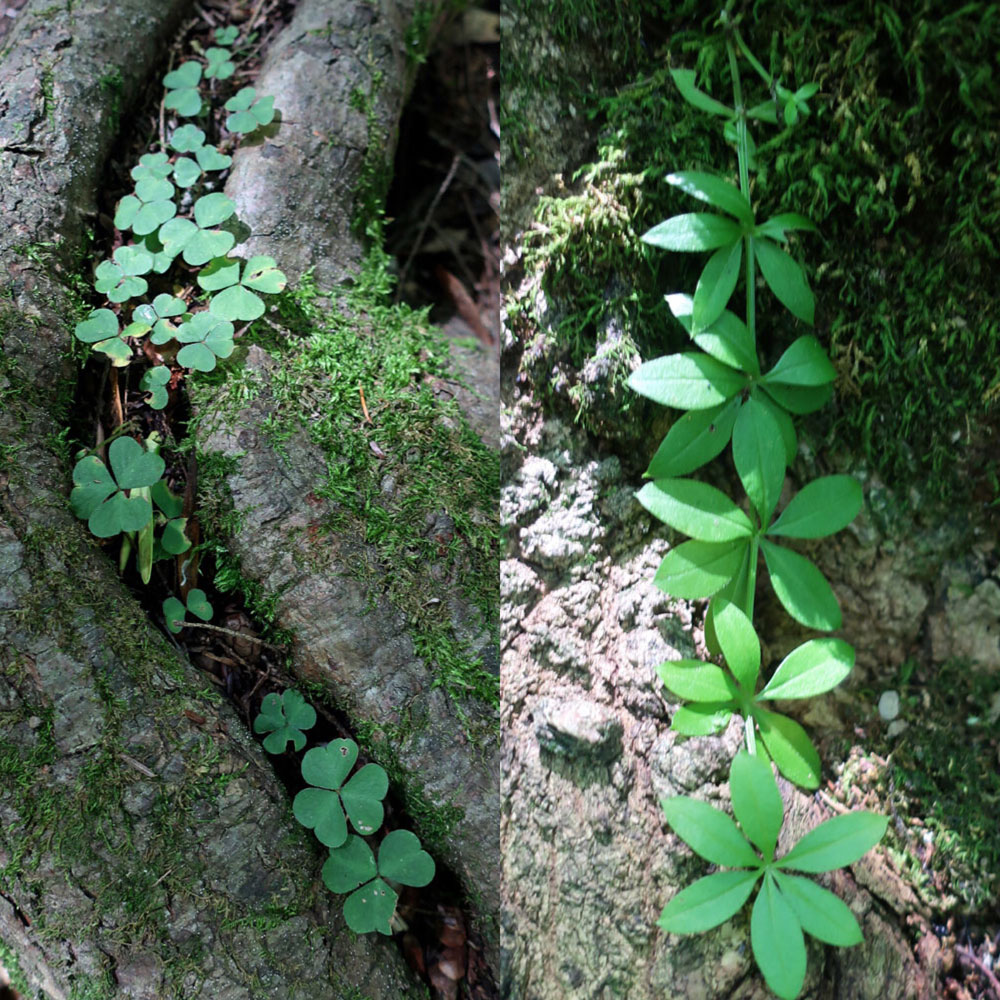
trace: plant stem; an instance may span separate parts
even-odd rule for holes
[[[746,197],[750,201],[749,166],[749,155],[746,110],[744,105],[736,49],[733,39],[734,31],[727,33],[726,43],[732,77],[736,120],[737,148],[740,189]],[[746,295],[747,299],[746,324],[753,342],[756,343],[755,330],[755,276],[754,243],[752,235],[747,232],[744,236],[744,252],[746,268]]]

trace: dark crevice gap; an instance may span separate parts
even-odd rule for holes
[[[188,527],[199,555],[196,585],[205,591],[214,613],[210,624],[227,632],[206,628],[185,628],[176,636],[166,629],[162,607],[164,598],[179,595],[178,559],[156,561],[149,585],[141,583],[133,554],[121,575],[124,582],[167,638],[224,693],[250,731],[264,695],[298,685],[288,668],[291,637],[253,613],[245,596],[227,582],[222,590],[214,584],[218,569],[215,553],[224,550],[221,540],[198,540],[197,506]],[[192,412],[182,383],[175,386],[166,409],[152,410],[138,385],[147,367],[137,354],[128,367],[114,371],[104,357],[90,350],[77,380],[69,424],[71,451],[92,449],[116,433],[110,390],[116,378],[128,433],[142,441],[154,430],[162,436],[167,482],[174,493],[189,500],[197,494],[197,472],[187,431]],[[187,22],[159,65],[152,69],[138,109],[120,121],[120,133],[104,167],[89,256],[92,266],[111,257],[114,250],[132,237],[116,231],[113,221],[117,202],[134,188],[130,171],[144,153],[162,151],[160,118],[163,74],[191,55],[194,40],[205,50],[213,44],[208,16],[218,25],[240,24],[251,12],[245,3],[203,3],[204,16]],[[408,928],[394,937],[408,963],[427,983],[446,941],[455,939],[454,921],[463,924],[464,893],[457,875],[436,857],[436,876],[428,887],[417,890],[401,887],[399,910]],[[356,738],[347,714],[307,693],[319,715],[318,725],[309,734],[308,749],[336,738]],[[271,757],[276,773],[292,798],[304,785],[299,770],[300,754]],[[294,2],[268,3],[269,20],[260,34],[270,41],[293,16]],[[414,827],[394,787],[385,802],[388,829]],[[238,67],[234,89],[252,84],[267,47],[258,43],[251,64]],[[222,100],[208,95],[214,115],[196,124],[207,132],[207,142],[218,145]],[[177,293],[181,285],[150,273],[148,299],[161,292]],[[223,190],[228,173],[219,173],[199,193]],[[103,543],[109,557],[118,564],[120,536]],[[92,291],[84,304],[90,308],[108,307],[105,297]],[[473,931],[463,928],[458,935],[479,955]],[[122,320],[127,321],[138,302],[133,300],[121,305]],[[488,1000],[496,991],[482,992],[482,985],[465,995]],[[200,268],[192,267],[180,282],[192,286]],[[167,111],[162,132],[168,135],[183,119],[172,124]],[[93,289],[93,274],[83,276],[87,286]],[[362,752],[359,766],[369,761]],[[324,851],[317,841],[317,858]]]

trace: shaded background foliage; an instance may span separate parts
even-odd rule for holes
[[[989,111],[1000,104],[1000,85],[993,71],[1000,45],[1000,9],[989,3],[877,3],[857,1],[824,6],[799,3],[742,5],[742,26],[751,49],[789,86],[820,82],[812,113],[787,136],[769,126],[756,127],[759,169],[751,184],[759,212],[799,211],[818,222],[820,235],[800,237],[818,300],[816,334],[828,347],[838,369],[836,405],[810,418],[811,432],[861,456],[888,484],[911,489],[910,502],[995,502],[998,484],[994,442],[1000,393],[1000,314],[997,309],[1000,135]],[[642,231],[690,206],[661,179],[672,169],[735,169],[735,157],[722,140],[718,123],[685,105],[669,77],[669,67],[696,67],[702,88],[723,97],[732,89],[715,4],[688,2],[677,6],[651,0],[606,5],[595,0],[549,0],[549,14],[557,40],[569,44],[599,25],[609,74],[621,84],[612,97],[591,96],[581,79],[540,80],[571,95],[578,112],[601,124],[598,146],[564,192],[540,200],[532,233],[526,234],[526,266],[544,270],[543,287],[549,300],[562,305],[554,337],[540,336],[528,344],[522,365],[540,389],[597,435],[636,435],[655,414],[623,385],[636,353],[645,358],[684,348],[686,337],[665,306],[663,291],[694,287],[702,261],[663,254],[638,242]],[[765,290],[759,338],[769,362],[796,336],[796,320],[770,305]],[[509,102],[503,114],[511,155],[530,167],[532,127]]]

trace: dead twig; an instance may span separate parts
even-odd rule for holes
[[[175,619],[172,624],[180,627],[207,630],[245,640],[279,652],[285,652],[287,647],[277,645],[264,641],[258,637],[217,626],[201,623],[194,623]]]
[[[359,381],[358,386],[360,396],[360,400],[365,422],[369,424],[373,424],[368,411],[365,399],[362,383]]]
[[[438,204],[450,185],[458,167],[461,157],[461,153],[455,153],[451,165],[444,179],[432,201],[418,231],[416,238],[399,276],[395,296],[396,302],[400,300],[408,271],[416,254],[419,249]]]

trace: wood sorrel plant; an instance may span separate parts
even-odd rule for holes
[[[790,92],[752,56],[729,13],[731,4],[721,13],[735,98],[730,108],[696,87],[693,70],[671,71],[682,96],[695,107],[724,119],[725,134],[737,151],[739,187],[709,173],[688,171],[670,174],[666,181],[719,211],[682,214],[660,223],[644,235],[644,242],[674,251],[712,251],[693,295],[668,294],[667,304],[701,351],[675,354],[643,363],[630,377],[631,388],[656,402],[688,411],[676,421],[652,459],[638,499],[652,514],[693,539],[670,550],[653,579],[667,594],[686,599],[711,598],[706,618],[706,640],[712,652],[722,652],[727,668],[696,661],[667,662],[657,671],[668,690],[689,702],[676,710],[671,729],[691,737],[719,732],[736,712],[743,719],[745,746],[731,763],[730,794],[736,821],[705,803],[683,796],[663,800],[662,807],[673,830],[707,861],[730,869],[703,877],[672,898],[658,923],[672,933],[696,933],[718,925],[738,913],[760,881],[751,916],[751,943],[755,959],[773,993],[790,1000],[800,993],[807,969],[803,931],[828,944],[848,946],[863,940],[851,910],[831,892],[789,871],[823,872],[855,862],[883,837],[888,820],[873,813],[853,812],[821,823],[779,859],[774,856],[783,819],[783,804],[770,762],[789,780],[810,790],[819,786],[820,757],[804,729],[792,719],[764,707],[769,700],[814,697],[841,683],[853,666],[854,650],[842,639],[817,638],[790,652],[758,693],[761,646],[752,623],[758,561],[762,553],[775,595],[793,618],[807,627],[828,632],[841,626],[840,608],[829,584],[812,561],[777,543],[781,538],[822,538],[851,523],[862,503],[861,486],[850,476],[825,476],[807,485],[775,516],[786,469],[798,450],[793,415],[814,412],[830,399],[835,372],[824,350],[811,334],[797,338],[768,372],[762,372],[757,356],[755,283],[757,267],[774,296],[802,322],[813,324],[814,299],[802,268],[781,246],[790,231],[816,231],[811,221],[793,212],[756,221],[748,178],[756,156],[747,121],[791,125],[810,112],[807,102],[819,89],[814,83]],[[731,440],[734,465],[748,500],[742,507],[709,484],[682,478],[722,452]],[[751,107],[745,105],[738,66],[741,54],[764,80],[771,97]],[[745,321],[726,308],[742,276],[746,295]]]
[[[189,123],[175,127],[159,152],[146,153],[130,173],[136,188],[119,201],[113,222],[123,242],[95,271],[95,290],[106,296],[109,306],[94,309],[74,328],[75,337],[109,359],[111,392],[119,398],[119,372],[138,364],[144,371],[138,387],[153,410],[166,408],[172,391],[194,371],[210,372],[234,351],[235,322],[251,322],[266,312],[261,294],[280,292],[287,282],[271,256],[252,256],[248,261],[228,255],[237,242],[231,227],[237,207],[223,192],[207,190],[220,184],[212,175],[231,167],[232,157],[206,141],[206,131]],[[122,535],[120,565],[123,572],[134,550],[141,580],[148,585],[155,560],[181,556],[192,547],[181,498],[172,495],[164,478],[165,463],[158,453],[163,439],[154,431],[142,446],[126,433],[131,429],[118,416],[114,439],[108,448],[109,466],[93,452],[84,452],[74,467],[71,506],[99,539]],[[212,125],[200,87],[203,80],[223,82],[235,73],[231,47],[239,35],[233,26],[215,29],[217,45],[204,52],[206,64],[191,59],[164,76],[164,106],[178,117],[195,118]],[[235,138],[269,125],[275,117],[274,96],[258,97],[254,88],[246,86],[225,102],[227,131]],[[207,622],[214,613],[202,590],[192,589],[186,595],[186,605],[172,596],[162,604],[168,629],[179,633],[187,611]]]

